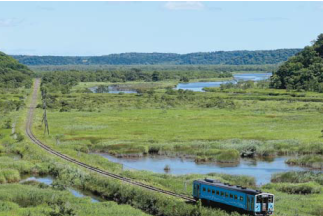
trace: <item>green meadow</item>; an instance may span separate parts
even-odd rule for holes
[[[47,112],[50,128],[50,135],[44,134],[44,129],[41,122],[43,111],[38,108],[34,126],[34,132],[38,137],[52,147],[87,163],[149,184],[181,193],[191,194],[191,184],[194,179],[206,177],[214,178],[224,182],[246,185],[250,187],[256,187],[254,179],[246,176],[234,176],[218,174],[173,176],[166,174],[158,174],[145,171],[122,171],[121,166],[113,163],[104,158],[89,153],[98,151],[123,156],[143,156],[153,153],[182,156],[195,156],[196,160],[209,161],[231,162],[239,160],[241,153],[251,148],[256,148],[256,156],[300,155],[321,157],[323,151],[322,140],[322,105],[320,101],[323,97],[318,93],[265,89],[226,89],[222,90],[218,89],[203,93],[183,92],[162,88],[152,93],[147,91],[139,94],[112,94],[76,93],[72,88],[72,93],[66,95],[57,93],[52,94],[53,102],[49,104],[50,108]],[[322,201],[322,182],[311,178],[298,182],[289,181],[285,175],[276,181],[264,186],[262,190],[276,194],[276,215],[321,215]],[[75,90],[85,86],[91,85],[81,83]],[[183,186],[184,182],[188,182],[187,189]],[[293,207],[289,205],[291,199],[294,203]]]
[[[239,160],[240,153],[251,148],[256,148],[257,156],[270,155],[303,155],[302,164],[307,165],[306,157],[320,157],[322,152],[321,103],[314,100],[320,100],[321,94],[307,92],[303,93],[274,90],[253,89],[245,90],[219,90],[203,93],[182,92],[167,89],[167,85],[152,92],[144,91],[139,94],[110,94],[76,93],[84,87],[82,83],[69,94],[52,93],[47,113],[51,135],[44,134],[44,128],[41,122],[43,113],[43,109],[37,108],[33,131],[38,138],[55,149],[94,166],[162,188],[189,195],[192,193],[192,180],[207,177],[234,184],[256,188],[254,179],[247,176],[236,176],[213,173],[206,175],[194,174],[177,176],[153,173],[146,171],[123,171],[121,165],[110,162],[106,159],[88,153],[100,151],[118,155],[143,156],[152,153],[172,153],[178,156],[194,156],[198,160],[205,160],[229,162]],[[219,210],[185,204],[180,200],[151,192],[96,175],[47,154],[25,137],[24,130],[29,101],[29,90],[24,90],[2,100],[7,102],[14,99],[24,101],[18,111],[16,106],[10,108],[1,116],[0,181],[1,201],[0,215],[90,215],[94,208],[96,215],[116,214],[131,215],[226,215],[238,215]],[[276,194],[275,215],[322,215],[322,177],[305,174],[301,178],[298,174],[276,176],[271,184],[262,186],[262,190]],[[94,193],[108,202],[91,203],[89,198],[76,198],[66,191],[67,186]],[[25,175],[53,175],[54,187],[36,183],[18,183]],[[16,135],[20,133],[22,138],[12,135],[12,126],[14,122]],[[289,206],[291,199],[295,205]],[[92,85],[84,84],[87,88]]]
[[[203,93],[199,92],[177,91],[167,88],[156,91],[144,91],[139,94],[76,93],[66,94],[53,93],[50,98],[48,117],[51,132],[49,136],[44,135],[41,123],[42,110],[38,109],[35,130],[38,135],[56,148],[76,150],[82,152],[99,151],[119,155],[125,155],[129,154],[141,156],[150,152],[174,152],[178,154],[204,157],[208,160],[217,160],[217,157],[226,158],[230,161],[236,161],[240,155],[235,152],[241,153],[251,148],[256,148],[258,156],[274,156],[288,154],[319,154],[323,151],[321,145],[323,138],[322,134],[323,106],[319,100],[323,100],[322,96],[317,93],[305,93],[291,92],[284,90],[258,89],[240,90],[234,89],[218,90]],[[80,83],[75,89],[82,87],[90,85]],[[211,150],[206,153],[205,149]]]

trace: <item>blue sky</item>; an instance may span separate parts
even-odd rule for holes
[[[258,50],[284,48],[301,48],[307,45],[321,33],[323,33],[323,2],[0,2],[0,50],[9,54],[50,55],[101,55],[126,52],[167,52],[180,53],[237,50]]]

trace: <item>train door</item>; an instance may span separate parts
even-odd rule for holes
[[[200,198],[200,184],[198,184],[197,187],[197,197]]]
[[[267,212],[268,206],[268,197],[264,197],[263,196],[261,209],[263,212]]]
[[[247,209],[248,211],[252,211],[253,213],[254,209],[254,203],[255,199],[254,201],[254,196],[251,196],[247,195]]]
[[[194,196],[198,198],[200,198],[200,184],[194,184]]]

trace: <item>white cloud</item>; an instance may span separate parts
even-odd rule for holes
[[[166,2],[164,5],[165,8],[169,10],[201,10],[205,9],[205,5],[201,2],[195,1],[189,1],[185,2]]]
[[[0,19],[0,27],[13,27],[18,25],[22,23],[24,21],[13,18],[10,18],[8,19]]]

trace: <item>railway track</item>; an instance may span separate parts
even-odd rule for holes
[[[154,192],[165,194],[182,199],[189,202],[197,202],[193,198],[186,195],[174,193],[175,192],[165,190],[158,188],[136,181],[132,179],[120,176],[110,172],[105,171],[84,163],[64,154],[61,153],[53,149],[46,145],[36,138],[32,132],[32,128],[34,113],[36,107],[37,101],[37,92],[40,85],[40,79],[36,79],[33,90],[32,99],[29,110],[28,115],[26,126],[26,133],[32,142],[36,144],[49,153],[61,158],[67,161],[78,165],[86,169],[104,176],[119,180],[123,182],[141,187]]]

